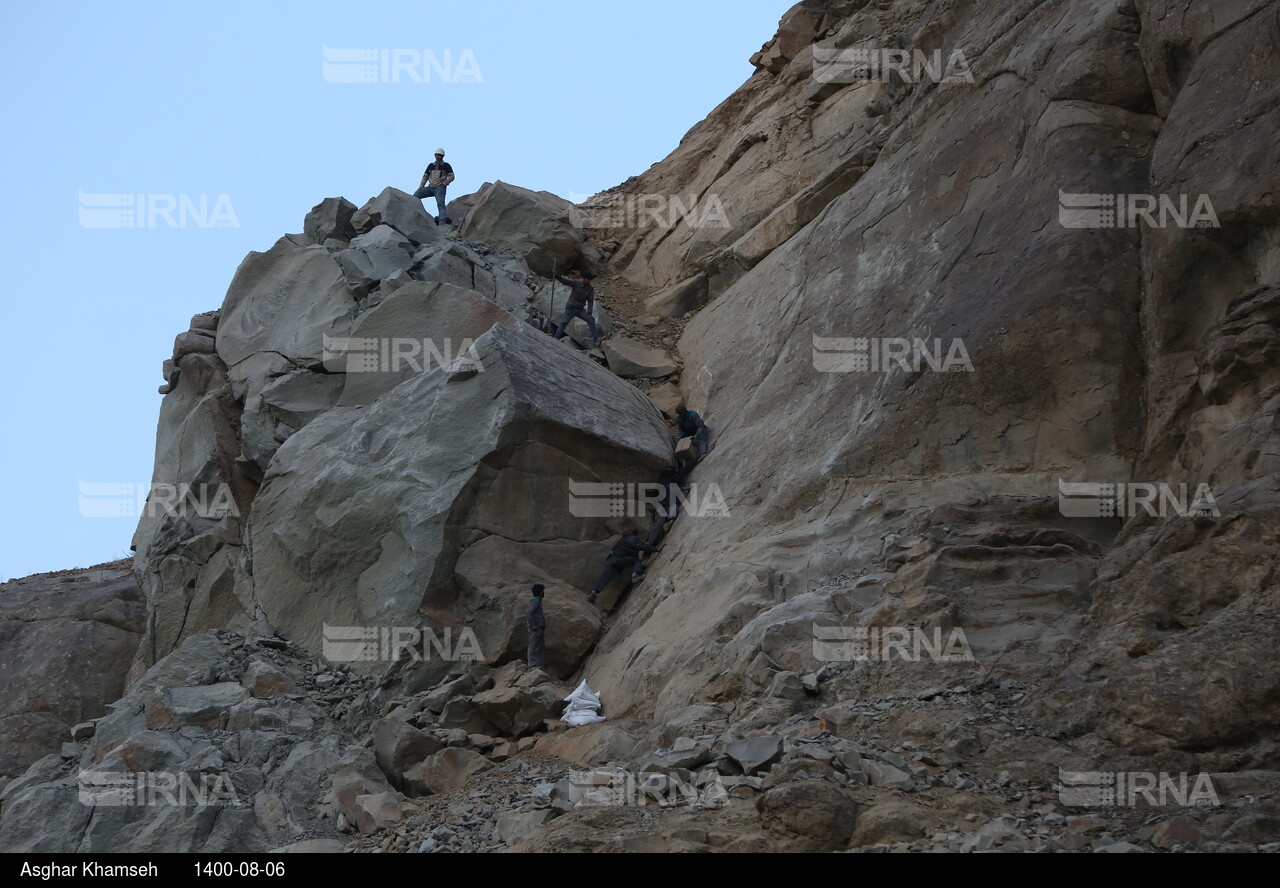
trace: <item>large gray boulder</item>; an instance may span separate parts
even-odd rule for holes
[[[354,308],[354,300],[343,277],[343,270],[329,252],[320,246],[301,246],[285,236],[265,253],[250,253],[237,270],[223,303],[217,333],[217,351],[236,380],[244,378],[237,372],[238,366],[253,355],[272,351],[298,366],[318,365],[323,355],[323,335]]]
[[[242,684],[254,698],[269,699],[285,694],[295,693],[298,687],[292,678],[270,663],[262,660],[256,660],[249,664],[242,677]]]
[[[376,763],[391,783],[401,789],[405,789],[404,775],[407,771],[427,757],[440,751],[444,747],[438,740],[394,716],[388,716],[378,721],[373,728],[373,740]]]
[[[474,342],[495,324],[515,327],[518,323],[511,314],[474,292],[450,284],[410,282],[358,318],[344,353],[334,353],[327,364],[332,373],[344,375],[326,378],[342,380],[341,406],[367,405],[407,380],[434,369],[470,366],[474,359]]]
[[[407,772],[406,779],[416,795],[440,794],[452,792],[463,787],[471,777],[494,766],[481,754],[469,749],[451,747],[429,756]]]
[[[245,415],[240,433],[247,446],[245,455],[264,469],[276,444],[319,411],[330,398],[326,380],[301,380],[297,371],[321,367],[328,338],[344,336],[355,313],[355,301],[338,260],[323,247],[299,245],[284,237],[266,253],[251,253],[237,270],[224,301],[218,327],[218,355],[225,364],[234,401],[243,406]],[[264,398],[263,391],[274,386],[272,393]],[[386,233],[404,239],[387,228]],[[336,255],[347,256],[351,250]]]
[[[349,249],[339,252],[334,256],[353,292],[363,295],[375,288],[383,279],[390,277],[397,272],[407,272],[413,264],[413,245],[405,235],[389,225],[383,224],[351,240]]]
[[[94,808],[76,802],[79,786],[75,776],[58,774],[53,780],[40,780],[35,774],[28,772],[33,782],[28,786],[22,786],[23,780],[15,781],[5,789],[0,815],[0,847],[6,853],[56,853],[76,850],[76,842],[68,842],[68,837],[80,838],[95,812]],[[57,756],[48,756],[47,763],[55,768],[61,762]],[[32,773],[47,760],[42,760],[31,768]]]
[[[258,481],[277,448],[288,436],[334,403],[341,383],[309,371],[320,369],[329,339],[346,334],[356,309],[354,296],[343,269],[350,266],[359,281],[373,285],[362,269],[374,267],[368,251],[382,259],[378,246],[393,238],[408,247],[407,240],[388,227],[383,234],[360,246],[334,254],[320,246],[303,246],[286,237],[264,253],[251,253],[237,270],[224,301],[217,330],[218,353],[230,386],[219,389],[216,396],[230,402],[223,413],[236,412],[219,423],[223,449],[235,464],[228,471],[246,473]],[[162,415],[161,434],[175,424]],[[169,458],[157,447],[157,462]],[[208,625],[193,625],[192,630],[200,631]]]
[[[178,335],[175,339],[172,361],[176,362],[187,354],[215,354],[215,335],[212,331],[189,330]]]
[[[733,742],[726,747],[725,754],[739,766],[746,775],[753,775],[766,770],[781,758],[783,750],[783,737],[776,735],[763,735]]]
[[[545,684],[532,687],[498,687],[476,694],[472,699],[472,704],[485,720],[506,735],[519,736],[540,729],[544,720],[554,718],[563,707],[564,690],[554,685]]]
[[[554,267],[561,273],[571,268],[581,253],[583,238],[581,217],[573,204],[549,192],[536,192],[499,181],[487,186],[480,191],[460,230],[464,238],[514,250],[524,258],[532,270],[541,275],[549,275]]]
[[[188,758],[187,752],[178,741],[176,733],[147,730],[135,734],[119,746],[109,751],[106,758],[110,760],[114,760],[129,772],[173,771]]]
[[[457,243],[446,243],[426,246],[414,254],[414,264],[411,270],[412,277],[418,280],[448,283],[467,289],[478,289],[476,279],[476,263],[465,245]]]
[[[0,685],[5,689],[0,698],[0,777],[15,777],[41,757],[58,751],[74,725],[106,715],[107,707],[123,693],[126,675],[144,631],[145,609],[137,583],[128,567],[117,567],[39,575],[0,584]]]
[[[669,376],[677,370],[677,366],[671,356],[664,351],[633,340],[616,337],[603,342],[602,349],[611,370],[621,376],[627,378],[648,378],[657,379]]]
[[[845,848],[856,825],[859,808],[851,793],[826,780],[802,779],[771,788],[757,799],[756,807],[766,828],[782,843],[796,850],[811,852],[828,852]]]
[[[180,686],[161,689],[146,705],[145,714],[148,729],[165,728],[176,729],[192,726],[208,730],[226,729],[230,709],[248,697],[250,692],[238,682],[220,682],[215,684],[184,687]]]
[[[577,589],[585,591],[619,523],[574,515],[569,481],[644,481],[671,460],[670,438],[656,409],[640,392],[586,358],[523,325],[512,329],[498,323],[475,342],[478,365],[449,372],[436,368],[398,385],[395,399],[382,399],[362,408],[335,408],[294,435],[278,451],[254,506],[250,532],[254,555],[254,602],[286,636],[320,652],[326,626],[431,627],[440,639],[448,626],[455,642],[470,628],[486,660],[521,655],[524,596],[511,590],[539,580],[550,587],[548,597],[590,621],[598,619]],[[547,640],[563,669],[570,669],[587,650],[557,650],[564,641],[552,633]],[[448,665],[437,658],[423,667],[444,671]],[[576,645],[588,644],[584,631],[571,636]]]
[[[331,197],[323,200],[309,211],[304,220],[304,235],[315,244],[322,244],[329,238],[348,240],[355,236],[356,232],[352,224],[352,218],[356,211],[356,205],[341,197]]]
[[[415,246],[442,239],[443,235],[434,223],[433,218],[426,213],[420,200],[403,191],[388,187],[353,214],[351,222],[356,232],[362,234],[373,230],[380,225],[390,226],[410,240]]]
[[[329,339],[345,335],[355,314],[355,297],[337,258],[357,254],[364,262],[368,255],[358,248],[334,254],[319,246],[302,246],[285,237],[265,253],[251,253],[237,270],[224,301],[218,327],[218,355],[225,364],[233,405],[244,414],[237,418],[233,436],[225,445],[235,461],[244,458],[241,468],[259,480],[275,450],[288,436],[335,401],[340,381],[304,376],[304,371],[320,369]],[[407,245],[403,238],[388,228],[382,231]]]
[[[377,765],[374,755],[369,750],[358,747],[349,747],[332,772],[331,792],[340,813],[344,815],[349,823],[364,832],[373,832],[380,824],[381,819],[376,814],[376,806],[365,804],[361,801],[386,794],[395,800],[396,794]]]

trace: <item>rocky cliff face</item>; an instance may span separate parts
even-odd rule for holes
[[[0,793],[0,843],[11,850],[268,848],[304,841],[390,850],[911,848],[956,850],[1241,847],[1273,840],[1279,782],[1276,559],[1280,279],[1277,2],[1190,4],[1158,0],[1027,0],[1013,3],[804,0],[752,60],[756,72],[656,166],[580,206],[498,181],[450,206],[459,231],[437,226],[408,195],[389,188],[360,208],[338,197],[317,204],[298,233],[241,263],[220,310],[195,317],[166,364],[154,480],[190,495],[180,508],[151,509],[133,538],[147,621],[124,699],[59,756],[51,736],[10,743],[13,775],[49,751]],[[726,510],[685,510],[647,576],[607,619],[584,596],[626,515],[583,513],[570,482],[649,482],[673,455],[661,411],[678,392],[639,390],[666,376],[711,425],[714,446],[691,480],[724,496]],[[116,814],[91,823],[66,797],[83,771],[223,775],[248,810]],[[1071,807],[1061,770],[1212,775],[1213,809]],[[602,271],[604,351],[596,353],[580,320],[556,344],[539,322],[564,304],[542,275],[571,266]],[[548,665],[525,671],[524,588],[547,585]],[[603,694],[608,723],[565,731],[557,703],[581,677]],[[472,642],[481,665],[387,645],[386,631]],[[641,804],[601,801],[601,786],[656,799],[694,788],[690,805],[665,804],[657,824]],[[638,345],[658,321],[681,334],[674,357]],[[100,714],[115,686],[57,723]],[[479,785],[495,801],[457,807]],[[607,766],[558,783],[567,766]]]
[[[1134,751],[1234,749],[1268,735],[1276,724],[1275,671],[1260,666],[1274,642],[1275,441],[1276,155],[1276,90],[1255,65],[1275,55],[1276,4],[1089,3],[945,4],[908,3],[800,4],[764,52],[769,64],[692,131],[670,157],[598,202],[680,191],[721,198],[732,226],[611,229],[625,273],[652,286],[703,286],[707,302],[680,339],[687,395],[716,428],[717,449],[698,471],[730,490],[731,517],[683,525],[662,572],[673,594],[610,635],[594,664],[605,692],[664,710],[702,698],[710,684],[731,700],[759,647],[789,668],[815,668],[799,629],[770,646],[781,625],[848,614],[864,625],[963,626],[980,660],[1046,686],[1032,707],[1053,725]],[[1058,507],[1058,480],[1209,485],[1221,516],[1066,518]],[[821,372],[818,339],[894,337],[963,342],[974,372]],[[1060,223],[1060,193],[1209,197],[1217,226],[1072,228]],[[840,50],[875,52],[884,45],[963,55],[973,82],[827,83],[821,60]]]
[[[0,586],[0,682],[6,690],[0,709],[0,778],[18,777],[36,760],[58,750],[90,721],[106,714],[106,706],[123,694],[128,666],[136,651],[144,628],[145,604],[127,564],[117,563],[87,570],[58,572],[15,580]]]

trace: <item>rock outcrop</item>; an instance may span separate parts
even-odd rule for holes
[[[498,181],[484,186],[467,212],[461,230],[462,237],[516,250],[535,272],[545,275],[551,274],[553,266],[561,273],[570,270],[581,255],[583,242],[582,223],[574,204],[546,191],[536,192]]]
[[[569,481],[644,480],[670,459],[670,441],[657,411],[643,395],[590,361],[529,328],[496,324],[475,342],[475,366],[422,372],[363,409],[337,407],[290,438],[277,453],[255,502],[251,530],[254,598],[272,624],[312,650],[321,650],[325,625],[418,627],[420,615],[436,638],[471,627],[486,660],[500,661],[523,652],[522,614],[528,585],[546,583],[562,627],[583,622],[582,632],[552,634],[548,662],[563,675],[574,668],[594,640],[599,621],[583,594],[610,529],[605,521],[574,517]]]
[[[0,777],[16,777],[40,757],[61,752],[62,743],[72,741],[72,727],[101,717],[125,689],[125,678],[141,639],[145,621],[145,603],[129,568],[117,563],[98,568],[33,576],[0,585],[0,684],[6,689],[0,707]]]
[[[575,517],[569,509],[569,481],[640,480],[667,461],[670,447],[661,417],[641,392],[524,325],[529,306],[554,299],[551,285],[534,275],[520,253],[495,232],[493,245],[446,238],[414,198],[390,187],[358,209],[340,197],[322,200],[305,219],[306,236],[282,237],[268,252],[250,254],[238,269],[220,310],[195,317],[167,363],[153,488],[182,492],[175,509],[164,502],[149,508],[135,535],[136,567],[150,612],[147,635],[132,673],[135,678],[189,635],[269,617],[315,651],[322,650],[325,626],[391,625],[436,633],[463,630],[475,616],[471,644],[499,659],[523,652],[523,629],[513,629],[523,593],[532,581],[558,582],[565,591],[589,585],[595,554],[618,524]],[[570,267],[582,236],[564,201],[498,183],[501,194],[519,196],[526,211],[551,213],[516,245]],[[555,605],[564,628],[550,648],[551,667],[561,674],[579,664],[600,631],[595,610],[569,596]],[[294,500],[324,492],[348,517],[347,523],[318,522]],[[377,428],[387,443],[414,438],[421,447],[369,454],[364,436]],[[362,491],[317,484],[311,473],[324,464],[332,479],[343,473]],[[387,486],[371,485],[363,473],[380,464]],[[576,321],[569,334],[590,344],[585,326]],[[544,455],[560,468],[542,472]],[[370,510],[358,518],[357,500]]]

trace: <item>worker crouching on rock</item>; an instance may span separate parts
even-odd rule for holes
[[[640,538],[637,530],[633,528],[627,530],[622,537],[613,547],[608,557],[604,571],[593,585],[588,600],[594,603],[599,593],[617,576],[629,570],[633,571],[631,579],[635,579],[639,576],[640,554],[644,552],[657,552],[662,547],[650,545]]]

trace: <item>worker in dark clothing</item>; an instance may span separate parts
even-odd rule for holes
[[[545,619],[543,607],[544,588],[543,584],[533,584],[532,589],[532,597],[526,608],[526,625],[528,637],[527,650],[527,662],[530,667],[543,667],[545,663],[545,644],[544,640],[545,626]]]
[[[676,519],[679,509],[679,501],[672,487],[686,489],[684,482],[688,470],[672,465],[662,471],[657,483],[662,487],[653,503],[654,508],[647,540],[650,545],[657,546],[661,541],[668,522]]]
[[[437,224],[452,224],[446,214],[447,188],[455,179],[454,171],[450,164],[444,161],[445,152],[443,148],[438,148],[435,153],[435,161],[427,166],[418,189],[413,195],[417,198],[435,197],[437,206],[437,214],[434,220]]]
[[[556,339],[562,339],[568,325],[573,318],[582,318],[590,329],[593,345],[598,344],[600,338],[593,314],[594,302],[593,273],[583,273],[580,280],[569,278],[559,275],[555,275],[555,280],[569,287],[570,291],[565,310],[564,318],[554,334]]]
[[[589,601],[594,602],[599,593],[617,576],[628,570],[633,570],[639,565],[641,552],[658,552],[660,547],[648,544],[640,538],[637,530],[633,528],[627,530],[622,537],[613,547],[607,560],[605,569],[594,584],[589,596]]]
[[[697,412],[689,410],[683,403],[676,407],[676,421],[679,433],[677,440],[692,436],[692,446],[694,450],[692,457],[695,461],[701,458],[707,452],[709,441],[709,430],[705,423]]]

